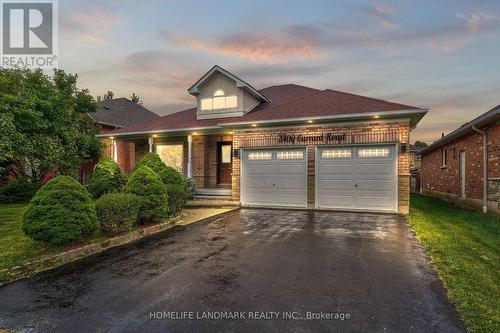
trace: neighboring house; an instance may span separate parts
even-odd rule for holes
[[[487,211],[488,207],[499,213],[500,196],[500,105],[499,105],[448,134],[420,152],[422,159],[422,189],[424,193],[435,195],[475,206],[483,207],[483,211]]]
[[[121,158],[138,161],[146,152],[156,152],[168,164],[193,179],[199,194],[225,194],[245,206],[259,206],[353,210],[407,213],[409,208],[409,133],[426,113],[425,109],[332,90],[320,90],[292,84],[278,85],[259,90],[219,66],[215,66],[187,90],[196,98],[197,107],[148,121],[131,125],[99,136],[113,141],[113,154],[122,166]],[[121,142],[134,143],[135,151],[120,152]]]
[[[410,179],[410,188],[411,192],[418,193],[420,192],[421,185],[420,184],[421,176],[420,178],[421,161],[421,157],[419,153],[423,148],[415,145],[410,145],[409,152],[409,157]]]
[[[421,164],[421,159],[420,152],[423,148],[422,147],[418,147],[414,145],[410,144],[409,153],[409,162],[410,170],[420,170]]]
[[[99,134],[104,134],[123,127],[153,119],[159,118],[158,115],[139,105],[125,98],[117,98],[99,101],[99,106],[95,113],[87,113],[91,118],[100,125],[100,129]],[[94,167],[98,160],[97,156],[89,157],[88,162],[83,164],[80,169],[80,180],[85,186],[89,181]],[[133,154],[127,153],[120,160],[122,170],[128,174],[134,166],[135,160],[131,162],[130,158],[134,159]],[[120,142],[118,151],[125,152],[135,151],[134,142]],[[103,138],[102,141],[105,145],[103,154],[109,156],[113,150],[111,140]]]

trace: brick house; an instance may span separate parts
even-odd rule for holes
[[[193,180],[199,194],[229,197],[245,206],[261,206],[372,211],[407,213],[409,208],[409,146],[410,132],[426,113],[425,109],[332,90],[322,90],[291,84],[273,86],[258,90],[240,78],[218,66],[214,66],[187,91],[196,98],[196,107],[159,118],[134,124],[99,136],[111,142],[111,154],[123,168],[125,158],[132,164],[139,160],[148,152],[156,152],[166,164],[175,168]],[[121,151],[124,142],[131,145]]]
[[[500,105],[499,105],[438,140],[428,147],[420,152],[421,156],[422,192],[475,207],[482,207],[485,212],[489,209],[500,213]]]
[[[153,119],[159,118],[158,115],[139,105],[125,98],[114,98],[100,101],[98,109],[92,113],[88,113],[92,120],[99,124],[100,128],[99,134],[109,133],[114,130],[128,126],[135,123],[138,123]],[[98,156],[89,156],[87,162],[81,165],[79,172],[79,176],[81,181],[84,185],[88,184],[94,168],[98,161]],[[120,165],[125,172],[129,173],[133,167],[134,162],[130,162],[130,158],[134,159],[133,154],[127,153],[120,160]],[[119,143],[119,150],[122,155],[127,151],[132,152],[135,150],[134,143],[124,141]],[[110,139],[102,138],[105,147],[104,147],[103,155],[111,156],[111,144]]]

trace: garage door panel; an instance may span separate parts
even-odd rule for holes
[[[372,195],[374,195],[374,191],[377,191],[376,195],[379,195],[378,191],[388,191],[392,193],[394,190],[394,184],[391,183],[393,182],[385,182],[378,180],[374,180],[372,181],[357,181],[356,184],[358,185],[356,189],[357,192],[362,193],[368,192]]]
[[[276,183],[275,181],[275,186],[280,190],[278,191],[283,192],[289,190],[293,190],[295,191],[304,189],[304,183],[300,181],[277,181]]]
[[[347,159],[339,157],[322,158],[322,149],[340,149],[341,148],[324,147],[318,148],[316,162],[317,179],[316,186],[316,206],[320,208],[367,210],[374,211],[395,211],[397,207],[395,203],[397,198],[396,189],[396,172],[397,161],[394,146],[382,145],[359,148],[355,146],[342,148],[351,150],[352,154],[351,158]],[[366,150],[374,149],[390,150],[389,157],[380,157],[366,154]],[[364,149],[364,156],[358,156],[358,149]]]
[[[354,181],[352,180],[322,180],[318,187],[319,192],[320,191],[324,191],[326,194],[329,191],[348,190],[352,190],[354,186]]]
[[[384,196],[381,195],[376,197],[370,196],[358,196],[357,199],[357,205],[358,205],[365,208],[366,209],[379,210],[393,210],[393,206],[390,202],[391,198],[392,200],[392,195]]]
[[[331,208],[333,209],[338,208],[352,208],[354,200],[353,201],[353,196],[339,195],[337,196],[333,195],[329,195],[327,201],[325,197],[320,197],[319,206],[321,208]]]
[[[269,206],[292,207],[306,207],[306,154],[304,148],[282,149],[267,149],[262,149],[244,151],[242,162],[242,187],[241,192],[242,204],[247,205]],[[251,153],[258,158],[268,158],[259,160],[249,160],[247,156]]]
[[[326,164],[321,163],[318,169],[320,175],[324,175],[335,174],[335,175],[342,174],[349,174],[353,173],[353,169],[354,167],[352,163],[338,164],[337,165],[332,163],[330,164]]]

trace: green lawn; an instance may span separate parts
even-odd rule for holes
[[[410,212],[408,219],[418,238],[432,259],[433,264],[448,291],[449,298],[455,305],[469,330],[476,332],[500,332],[500,217],[490,214],[485,214],[465,209],[439,199],[421,195],[412,195]]]
[[[72,246],[56,246],[44,243],[34,241],[24,235],[21,226],[22,216],[27,207],[27,204],[0,204],[0,270],[22,265],[24,263],[38,259],[43,257],[61,252]],[[104,239],[105,237],[101,232],[97,232],[80,243],[90,243]],[[0,273],[0,283],[7,278]]]
[[[28,265],[24,264],[77,247],[102,241],[108,238],[116,236],[105,234],[99,230],[95,232],[91,235],[64,246],[57,246],[46,243],[34,241],[24,235],[22,228],[22,216],[27,207],[27,204],[0,204],[0,283],[24,277],[28,277],[46,268],[61,264],[58,259],[50,260],[46,262]],[[228,209],[216,208],[188,208],[183,211],[181,224],[187,224],[225,212]],[[21,266],[20,271],[10,275],[5,272],[1,272],[3,269],[16,267]]]

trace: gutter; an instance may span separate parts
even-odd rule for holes
[[[488,186],[488,161],[487,140],[487,132],[482,130],[479,130],[474,124],[471,128],[475,131],[483,135],[483,213],[487,213],[487,204],[488,192],[487,194]]]
[[[375,112],[355,113],[334,115],[320,116],[311,116],[292,118],[286,118],[267,120],[251,120],[247,121],[235,122],[229,122],[221,123],[218,125],[224,127],[233,126],[242,126],[256,124],[290,123],[295,122],[301,122],[311,120],[321,120],[325,121],[332,120],[359,118],[368,118],[378,116],[396,116],[426,114],[428,111],[428,109],[408,109],[404,110],[385,111]]]

